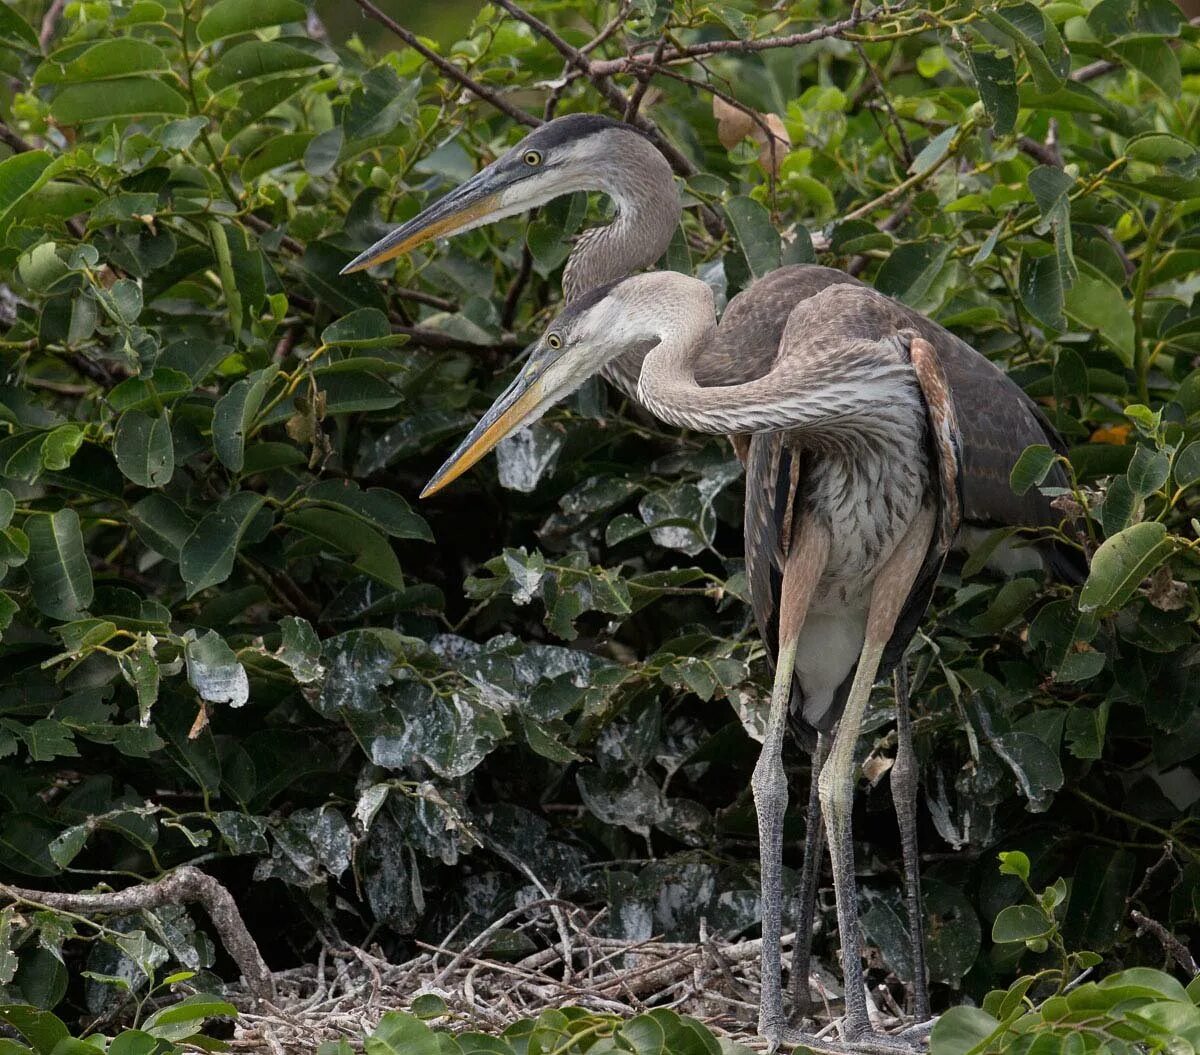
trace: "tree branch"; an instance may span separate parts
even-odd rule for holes
[[[206,910],[224,946],[239,968],[250,992],[260,999],[274,999],[274,980],[230,893],[215,878],[190,865],[180,867],[165,878],[150,884],[129,887],[119,891],[99,893],[67,893],[40,891],[0,884],[0,894],[15,902],[85,915],[100,914],[124,914],[157,908],[170,904],[198,903]]]
[[[500,95],[476,81],[454,64],[423,44],[416,35],[398,23],[368,0],[354,0],[367,15],[387,28],[441,71],[476,96],[525,126],[536,127],[542,123],[538,118],[512,105]]]
[[[16,153],[22,153],[31,151],[35,149],[32,144],[25,140],[2,121],[0,121],[0,142],[4,142]]]
[[[845,19],[806,31],[789,35],[748,40],[721,40],[704,42],[663,52],[662,64],[672,64],[694,60],[699,57],[730,52],[743,54],[779,48],[789,48],[826,39],[840,37],[862,25],[876,22],[887,16],[893,16],[900,12],[901,4],[889,8],[881,6],[865,14],[856,10]],[[651,57],[634,55],[612,60],[601,60],[590,63],[591,75],[607,76],[617,73],[633,73],[639,65],[649,64]],[[503,0],[497,0],[507,7]]]

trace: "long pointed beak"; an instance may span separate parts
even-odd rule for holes
[[[353,273],[395,258],[436,237],[453,234],[470,227],[487,218],[500,207],[499,189],[492,173],[485,169],[469,180],[424,210],[411,220],[397,228],[356,257],[342,269],[341,274]]]
[[[544,401],[544,391],[540,379],[523,370],[496,401],[447,461],[443,464],[422,491],[420,497],[425,498],[437,492],[455,480],[479,461],[502,440],[534,417]]]

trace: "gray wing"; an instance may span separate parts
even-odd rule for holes
[[[1065,442],[1031,399],[1000,368],[963,341],[922,314],[888,298],[890,325],[898,330],[912,329],[934,346],[957,408],[962,442],[963,510],[966,523],[990,528],[1058,525],[1063,519],[1036,488],[1018,497],[1008,484],[1011,469],[1027,446],[1044,443],[1065,454]],[[866,288],[865,284],[834,268],[797,264],[774,271],[731,300],[724,313],[718,335],[696,368],[700,384],[735,383],[759,377],[773,364],[788,315],[799,302],[834,284]],[[1078,552],[1048,543],[1039,547],[1052,572],[1063,578],[1076,581],[1084,570]],[[1066,487],[1066,475],[1057,464],[1045,481],[1051,486]]]

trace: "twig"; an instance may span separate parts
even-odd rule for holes
[[[511,0],[496,0],[497,4],[515,18],[527,25],[548,42],[584,76],[588,77],[596,88],[617,112],[624,113],[629,106],[629,99],[623,91],[609,80],[610,73],[624,71],[616,68],[605,72],[601,69],[604,63],[590,61],[584,53],[565,40],[546,23],[524,10]],[[687,177],[697,172],[691,161],[669,142],[653,122],[639,114],[634,116],[632,123],[651,136],[677,173]],[[626,60],[617,60],[620,64]]]
[[[230,893],[213,877],[190,865],[185,865],[157,882],[105,893],[65,893],[33,890],[0,884],[0,895],[15,901],[38,907],[84,914],[124,914],[158,908],[168,904],[199,903],[208,914],[224,946],[242,973],[249,991],[261,999],[273,999],[276,993],[273,978]]]
[[[45,53],[53,37],[60,17],[65,6],[65,0],[54,0],[46,12],[42,21],[39,34],[39,43],[41,48]]]
[[[879,73],[874,64],[870,59],[862,43],[856,41],[853,45],[860,59],[867,68],[876,87],[880,98],[900,141],[902,151],[900,159],[906,169],[912,164],[913,155],[911,144],[904,130],[902,122],[895,110]],[[886,134],[883,138],[887,143]]]
[[[417,36],[382,11],[369,0],[354,0],[367,15],[387,28],[446,75],[457,82],[470,92],[523,125],[537,128],[542,122],[536,117],[514,106],[498,94],[479,83],[451,62],[423,44]]]
[[[903,4],[889,7],[881,6],[866,14],[855,11],[846,19],[796,34],[747,40],[721,40],[704,42],[664,52],[660,63],[671,64],[690,61],[700,57],[722,53],[751,53],[778,48],[789,48],[826,39],[840,37],[864,24],[873,23],[887,16],[894,16],[901,11]],[[618,73],[634,73],[636,65],[649,62],[649,56],[629,56],[624,58],[592,62],[590,72],[594,76],[607,76]],[[497,0],[506,6],[504,0]]]
[[[1171,933],[1160,923],[1135,909],[1130,912],[1130,917],[1138,927],[1138,936],[1145,932],[1151,933],[1160,943],[1171,958],[1193,976],[1200,972],[1200,968],[1191,953],[1176,936]]]
[[[0,142],[5,142],[15,153],[22,153],[34,150],[34,146],[25,140],[2,121],[0,121]]]

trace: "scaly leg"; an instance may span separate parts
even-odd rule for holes
[[[809,984],[817,886],[824,846],[824,833],[818,788],[819,773],[829,748],[827,734],[819,734],[812,758],[810,787],[806,819],[806,832],[800,881],[797,892],[796,934],[791,967],[792,1019],[797,1025],[812,1013]]]
[[[930,1014],[925,948],[923,905],[921,891],[916,823],[917,811],[918,775],[909,705],[907,669],[902,659],[894,674],[897,721],[897,753],[891,772],[891,791],[900,833],[905,887],[905,901],[909,927],[913,973],[912,984],[912,1011],[917,1023],[928,1021]]]
[[[768,1043],[770,1051],[775,1051],[785,1036],[781,968],[782,904],[782,836],[788,793],[782,758],[783,739],[791,693],[797,639],[819,578],[825,566],[829,547],[829,534],[817,524],[803,520],[795,534],[783,572],[779,614],[779,644],[766,733],[752,781],[759,830],[762,919],[761,978],[759,1033]]]
[[[851,1043],[874,1035],[868,1016],[862,964],[857,895],[854,872],[852,813],[855,778],[854,753],[871,690],[885,648],[901,610],[924,559],[933,530],[933,515],[927,511],[921,513],[878,573],[872,588],[864,643],[851,689],[830,752],[819,777],[819,791],[827,832],[833,874],[845,988],[845,1015],[842,1025],[842,1040]]]

